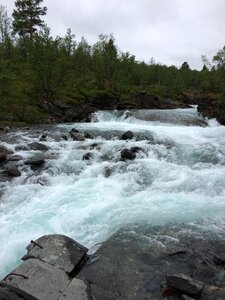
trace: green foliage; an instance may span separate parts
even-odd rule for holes
[[[42,27],[43,25],[43,21],[39,17],[45,15],[47,11],[47,7],[40,7],[40,4],[44,1],[42,0],[16,0],[15,5],[16,9],[14,9],[13,14],[13,26],[14,32],[19,34],[22,38],[28,35],[31,39],[37,30],[36,26],[37,27]]]
[[[167,98],[178,99],[187,94],[210,93],[225,95],[225,47],[216,54],[213,67],[206,56],[201,56],[204,66],[201,71],[191,70],[188,63],[184,62],[180,69],[174,66],[170,67],[157,63],[151,58],[149,63],[136,60],[135,56],[127,52],[121,52],[116,45],[113,35],[100,35],[98,41],[92,46],[82,37],[80,41],[75,41],[75,36],[69,28],[64,37],[52,37],[50,29],[41,21],[41,16],[46,14],[47,8],[39,6],[44,0],[16,0],[13,16],[13,24],[8,17],[6,9],[0,5],[0,121],[9,122],[13,121],[20,122],[40,122],[46,118],[45,114],[39,107],[40,101],[51,100],[61,100],[71,104],[76,105],[91,97],[101,101],[107,101],[107,98],[113,99],[118,98],[126,104],[134,104],[138,96],[144,91],[145,95],[154,96],[161,101]],[[221,97],[221,107],[225,107],[225,97]],[[19,38],[13,35],[13,31],[19,34]]]

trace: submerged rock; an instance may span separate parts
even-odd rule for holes
[[[89,152],[87,153],[85,153],[82,158],[82,160],[89,160],[93,159],[94,155],[93,157],[93,153]]]
[[[130,149],[123,149],[121,152],[121,158],[124,160],[133,160],[137,157],[136,156],[135,152]]]
[[[134,136],[133,132],[131,131],[127,131],[122,135],[121,139],[124,140],[132,139]]]
[[[89,134],[91,133],[85,132],[84,135],[85,138],[88,139],[94,139],[93,135]]]

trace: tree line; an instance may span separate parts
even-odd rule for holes
[[[43,22],[42,18],[47,12],[47,7],[41,5],[44,0],[16,0],[12,20],[8,17],[6,7],[0,6],[0,121],[4,119],[22,121],[33,122],[43,114],[38,105],[41,101],[59,99],[75,105],[84,100],[87,95],[94,96],[99,93],[116,94],[122,99],[127,99],[136,93],[143,91],[163,99],[164,97],[177,98],[183,93],[212,93],[221,95],[225,94],[225,47],[217,53],[213,59],[213,65],[204,55],[202,58],[204,65],[201,71],[191,70],[187,62],[183,63],[180,68],[173,66],[167,66],[156,62],[151,57],[150,62],[138,61],[130,52],[122,52],[117,46],[113,35],[99,35],[99,39],[94,45],[90,45],[84,37],[79,41],[75,40],[75,36],[69,28],[63,37],[52,37],[50,28]]]

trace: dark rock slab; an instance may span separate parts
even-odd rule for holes
[[[55,300],[59,298],[62,293],[66,288],[70,282],[69,276],[62,270],[50,265],[43,262],[37,259],[29,259],[16,268],[12,273],[21,275],[20,276],[12,275],[8,275],[2,282],[6,287],[15,292],[25,297],[25,299],[38,299]]]
[[[123,134],[121,137],[122,140],[126,140],[131,139],[135,136],[134,135],[132,131],[127,131],[124,133]]]
[[[40,151],[45,151],[49,150],[49,147],[41,143],[35,142],[28,144],[28,147],[33,150]]]
[[[60,297],[59,300],[89,300],[90,298],[88,295],[88,288],[84,281],[74,278],[70,283],[66,290],[64,292]]]
[[[124,160],[133,160],[137,157],[136,156],[135,152],[130,149],[123,149],[121,152],[121,158]]]
[[[19,145],[15,147],[15,150],[18,151],[29,151],[30,149],[28,146],[24,145]]]
[[[39,166],[45,163],[45,158],[43,154],[38,154],[36,155],[35,155],[32,157],[28,159],[24,162],[25,164],[30,165]]]
[[[186,294],[190,296],[192,296],[197,299],[200,298],[202,289],[203,289],[204,285],[204,283],[200,281],[194,279],[184,274],[173,274],[171,275],[167,275],[166,278],[167,284],[168,286],[177,290],[184,294]]]
[[[71,273],[74,269],[79,268],[79,266],[82,262],[82,260],[86,258],[86,254],[88,249],[76,242],[72,239],[63,235],[58,235],[54,234],[52,235],[47,235],[43,236],[35,241],[34,243],[30,243],[27,248],[28,252],[22,259],[25,260],[32,258],[36,258],[40,260],[56,267],[62,269],[68,273]]]

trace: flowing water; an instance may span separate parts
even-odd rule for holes
[[[3,138],[1,143],[25,158],[36,151],[15,151],[16,146],[25,145],[38,139],[44,128],[48,130],[49,140],[43,143],[51,148],[45,154],[47,159],[44,168],[34,170],[20,162],[22,176],[6,183],[0,183],[0,239],[1,243],[0,258],[0,273],[1,277],[13,269],[20,261],[21,256],[25,253],[25,247],[29,242],[45,234],[56,233],[68,235],[94,251],[96,244],[100,244],[122,227],[138,235],[143,235],[148,242],[151,237],[146,235],[145,229],[155,226],[165,227],[173,224],[187,234],[212,235],[219,237],[225,237],[225,128],[213,120],[206,121],[197,115],[197,111],[194,106],[192,109],[161,110],[142,110],[121,112],[115,111],[100,111],[95,114],[93,123],[64,124],[13,131]],[[90,132],[95,140],[87,139],[83,142],[67,141],[55,141],[55,135],[68,134],[73,127],[82,132]],[[142,150],[138,152],[135,161],[121,161],[120,157],[121,149],[139,146]],[[125,141],[120,139],[122,133],[131,129],[136,137],[131,140]],[[91,152],[93,157],[89,162],[81,159],[86,152]],[[145,228],[142,232],[139,228]]]

